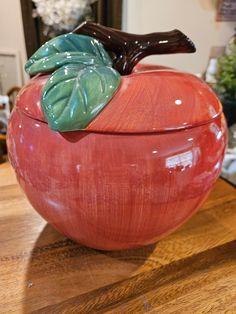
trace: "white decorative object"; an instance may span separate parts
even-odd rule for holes
[[[39,16],[42,18],[43,22],[47,27],[45,30],[47,34],[53,29],[56,33],[64,31],[71,31],[78,23],[80,21],[91,14],[91,9],[90,5],[97,0],[33,0],[36,6],[36,9],[33,15],[34,17]]]

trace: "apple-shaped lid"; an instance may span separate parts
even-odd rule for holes
[[[193,52],[195,49],[191,41],[179,31],[174,31],[166,33],[158,33],[146,35],[132,35],[116,31],[99,26],[91,24],[84,24],[74,31],[84,35],[69,34],[45,44],[26,64],[29,73],[47,72],[58,69],[50,75],[41,74],[31,79],[19,94],[16,107],[32,118],[48,123],[51,128],[59,132],[81,130],[96,132],[129,133],[139,133],[171,131],[197,126],[207,123],[221,114],[222,110],[220,102],[208,85],[194,75],[159,66],[137,64],[139,59],[158,50],[162,52]],[[100,42],[90,37],[91,33],[102,41]],[[115,44],[110,42],[110,38],[115,38]],[[110,55],[105,51],[104,47],[108,50]],[[155,43],[151,40],[155,37]],[[135,49],[131,49],[134,45]]]

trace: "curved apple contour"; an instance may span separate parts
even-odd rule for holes
[[[8,139],[9,158],[16,172],[18,180],[34,208],[50,223],[67,236],[89,246],[100,249],[125,249],[151,243],[172,231],[184,222],[196,211],[207,196],[220,172],[226,141],[226,129],[220,103],[207,85],[192,75],[161,67],[142,65],[138,65],[130,75],[120,77],[120,73],[130,73],[137,62],[146,55],[158,53],[195,52],[194,44],[178,29],[170,32],[140,35],[129,34],[85,22],[72,33],[54,38],[39,49],[26,64],[26,69],[29,74],[52,72],[51,76],[40,75],[31,80],[19,95],[16,107],[9,122]],[[116,56],[113,62],[104,47]],[[98,40],[88,35],[97,36]]]
[[[50,223],[67,236],[86,245],[100,249],[125,249],[151,243],[171,232],[185,221],[198,209],[209,193],[220,172],[226,141],[226,128],[219,102],[207,86],[195,77],[172,70],[145,71],[123,77],[120,88],[108,104],[84,131],[60,133],[51,130],[45,122],[40,104],[42,88],[46,80],[45,76],[33,79],[20,94],[16,108],[10,119],[8,141],[10,161],[15,169],[19,182],[34,208]],[[185,127],[185,130],[173,130],[176,126]],[[146,91],[139,91],[142,86],[146,87]],[[160,127],[164,132],[157,132]],[[168,127],[173,129],[167,132]]]
[[[172,69],[154,65],[146,65],[142,64],[137,66],[132,74],[126,76],[122,76],[120,85],[117,91],[112,98],[96,117],[94,117],[84,130],[96,132],[141,133],[146,133],[178,130],[206,123],[220,115],[222,111],[221,104],[213,92],[203,81],[191,74],[185,73]],[[41,104],[42,93],[45,85],[49,77],[47,74],[33,78],[23,89],[19,96],[19,100],[17,105],[21,111],[37,119],[47,122],[43,112]]]

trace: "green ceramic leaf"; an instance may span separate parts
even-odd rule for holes
[[[44,88],[43,93],[42,106],[50,128],[57,131],[70,131],[84,129],[92,120],[104,107],[112,97],[119,85],[120,81],[120,75],[117,71],[110,67],[102,65],[91,66],[75,65],[67,65],[54,72],[48,80]]]
[[[63,63],[63,59],[68,65],[70,58],[70,63],[77,63],[79,61],[74,62],[74,58],[78,60],[79,56],[84,57],[81,59],[81,63],[85,62],[91,62],[92,56],[97,64],[102,62],[105,65],[111,66],[112,62],[110,57],[99,41],[93,38],[88,36],[69,33],[69,34],[62,35],[58,36],[47,42],[36,51],[27,62],[25,66],[26,73],[33,74],[48,71],[60,67]],[[67,53],[67,59],[65,57]]]
[[[79,64],[87,66],[99,64],[103,65],[103,63],[101,59],[88,53],[80,52],[63,52],[61,53],[57,53],[48,57],[42,58],[35,62],[30,66],[30,70],[29,74],[35,74],[41,72],[47,72],[61,67],[61,66],[73,63],[74,64]]]

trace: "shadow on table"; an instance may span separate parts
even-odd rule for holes
[[[60,234],[51,226],[47,224],[41,233],[35,244],[28,264],[25,282],[24,313],[28,313],[51,304],[55,304],[63,301],[69,298],[80,295],[130,277],[136,274],[140,271],[152,267],[155,262],[151,259],[151,255],[156,245],[151,245],[138,249],[109,252],[95,250],[78,244],[64,237]]]

